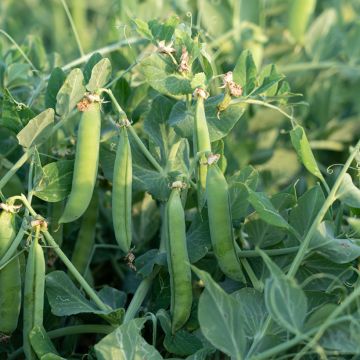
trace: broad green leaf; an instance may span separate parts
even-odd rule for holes
[[[192,266],[192,269],[196,274],[205,284],[205,289],[200,297],[198,308],[198,315],[201,331],[206,338],[212,345],[234,359],[242,359],[246,348],[246,341],[244,328],[242,314],[239,310],[239,305],[236,299],[223,291],[216,282],[211,277],[208,273]]]
[[[144,37],[149,40],[153,40],[153,36],[148,24],[148,23],[138,18],[134,18],[136,19],[132,19],[131,21],[139,35],[143,36]]]
[[[360,328],[359,321],[360,321],[358,312],[357,313],[349,314],[352,318],[352,321],[346,321],[339,323],[334,324],[334,325],[327,329],[323,336],[320,338],[319,344],[324,348],[328,350],[333,351],[340,353],[350,354],[354,354],[358,355],[360,352]]]
[[[305,133],[304,128],[299,125],[297,125],[290,131],[291,141],[297,153],[300,160],[308,171],[315,176],[324,182],[324,179],[319,169],[307,138]]]
[[[186,360],[205,360],[209,359],[209,356],[215,352],[215,349],[213,348],[204,348],[199,350],[193,354],[187,357]]]
[[[165,41],[165,44],[166,43],[170,42],[173,36],[175,29],[179,23],[180,19],[177,15],[173,15],[168,18],[163,23],[157,20],[153,20],[149,21],[148,26],[151,32],[153,37],[158,41]],[[145,31],[146,31],[146,27],[143,27]]]
[[[287,229],[291,228],[288,223],[275,208],[265,193],[256,192],[247,187],[249,193],[248,200],[252,206],[253,206],[260,218],[271,225],[281,228]]]
[[[241,54],[237,62],[233,71],[233,79],[236,83],[241,85],[243,89],[243,94],[246,95],[250,93],[254,89],[256,81],[257,71],[251,52],[248,50],[244,50]]]
[[[42,176],[38,178],[34,185],[34,195],[43,200],[49,202],[57,202],[62,200],[66,198],[71,191],[72,177],[74,162],[73,160],[61,160],[59,161],[50,163],[46,165],[42,168]]]
[[[78,68],[71,70],[64,83],[60,89],[56,97],[57,102],[56,105],[56,113],[63,117],[70,113],[76,105],[83,97],[86,90],[83,84],[84,78],[82,71]]]
[[[211,97],[205,101],[205,110],[211,142],[213,142],[221,139],[228,134],[245,112],[245,107],[241,104],[234,104],[230,106],[224,111],[222,111],[218,119],[218,111],[217,107],[224,97],[220,94],[219,96]],[[181,101],[175,104],[171,112],[169,120],[169,124],[174,127],[175,131],[179,136],[188,138],[192,140],[193,134],[194,112],[194,107],[188,109],[185,102]]]
[[[126,300],[126,293],[124,292],[109,286],[105,285],[98,293],[99,296],[102,301],[113,309],[117,309],[122,308],[125,306]]]
[[[29,64],[26,64],[17,62],[15,63],[9,64],[6,68],[6,70],[4,76],[4,88],[6,88],[10,90],[22,86],[27,87],[29,82],[29,77],[31,68]]]
[[[137,273],[142,276],[145,277],[149,276],[153,271],[155,265],[166,266],[166,253],[164,252],[160,252],[160,250],[156,249],[152,249],[150,250],[136,258],[135,263],[135,265],[137,269]]]
[[[141,330],[146,322],[146,318],[139,319],[134,319],[129,322],[122,325],[105,337],[95,345],[95,352],[98,360],[111,360],[109,359],[123,360],[134,359],[159,360],[163,359],[159,352],[145,341],[141,335]]]
[[[123,308],[111,309],[110,307],[108,311],[99,310],[95,304],[85,298],[66,273],[62,271],[53,271],[46,276],[46,291],[48,300],[53,314],[57,316],[68,316],[83,313],[91,313],[100,315],[115,325],[120,323],[124,315],[125,311]],[[104,293],[102,293],[103,297]]]
[[[357,241],[352,239],[347,238],[341,239],[335,237],[334,232],[334,227],[331,222],[325,221],[320,224],[313,237],[311,240],[310,247],[317,252],[335,263],[344,264],[348,263],[360,257],[360,240]]]
[[[29,337],[31,345],[34,351],[39,358],[41,358],[45,355],[51,353],[49,354],[57,355],[59,360],[60,359],[65,359],[58,355],[56,348],[55,348],[43,326],[35,326],[30,332]]]
[[[95,65],[100,62],[103,58],[101,54],[97,52],[93,54],[86,63],[83,69],[84,81],[87,85],[91,77],[92,71]]]
[[[90,79],[86,86],[87,90],[91,92],[94,92],[105,86],[111,74],[112,69],[110,61],[108,58],[105,58],[101,60],[92,68],[91,75]]]
[[[173,129],[168,126],[167,122],[172,108],[174,104],[174,101],[162,95],[158,95],[152,102],[150,111],[147,114],[144,121],[144,130],[150,135],[152,139],[156,144],[159,147],[162,161],[165,163],[171,143],[174,139],[174,135]]]
[[[231,294],[239,303],[239,310],[242,314],[243,318],[243,325],[245,333],[248,338],[252,340],[260,335],[263,327],[266,321],[268,314],[265,303],[264,295],[258,291],[252,288],[243,288]]]
[[[160,55],[155,53],[142,60],[139,66],[139,70],[145,78],[149,85],[162,94],[174,97],[179,97],[180,95],[191,94],[192,90],[190,80],[180,75],[177,71],[175,66],[170,59],[164,57],[167,55]]]
[[[271,277],[267,278],[265,285],[265,301],[267,309],[270,314],[275,321],[286,329],[296,334],[301,333],[307,313],[307,299],[304,292],[293,278],[288,278],[274,262],[262,251],[260,253],[271,274]]]
[[[2,105],[1,110],[0,125],[10,130],[15,133],[18,133],[36,114],[29,108],[23,104],[20,105],[15,102],[7,88],[2,93]]]
[[[360,189],[355,186],[350,175],[346,173],[340,186],[336,194],[336,198],[340,200],[341,202],[350,207],[356,208],[360,208]]]
[[[297,205],[291,209],[289,217],[289,222],[292,227],[302,236],[307,233],[315,217],[320,210],[325,200],[323,192],[320,186],[316,185],[310,189],[298,199]],[[288,244],[289,245],[298,245],[298,240],[290,238]]]
[[[16,135],[20,145],[26,148],[38,144],[46,138],[51,130],[54,122],[54,109],[50,108],[45,110],[34,118],[30,120],[26,126]]]
[[[278,83],[283,79],[284,79],[284,75],[277,72],[276,66],[271,64],[267,66],[266,66],[261,72],[259,76],[259,80],[262,84],[252,92],[253,96],[257,95],[264,94],[268,96],[274,96],[276,93],[278,87]]]
[[[59,91],[64,83],[66,76],[63,70],[62,69],[57,67],[52,70],[48,83],[45,95],[45,105],[47,108],[51,108],[56,109],[56,101],[57,95]]]
[[[84,296],[67,275],[62,271],[53,271],[46,276],[46,291],[49,303],[50,303],[52,313],[57,316],[67,316],[82,313],[104,313],[98,310],[99,309],[84,297]]]
[[[210,233],[208,219],[204,213],[202,216],[198,215],[193,219],[189,228],[186,234],[187,246],[189,257],[190,263],[195,263],[204,257],[210,250],[212,246],[210,239]]]
[[[272,246],[277,244],[284,240],[286,233],[280,228],[273,226],[261,219],[254,219],[250,218],[244,225],[244,230],[247,235],[247,242],[253,247],[257,247],[264,248]]]
[[[162,328],[165,333],[165,337],[163,343],[166,350],[171,353],[181,356],[187,356],[192,354],[202,348],[202,342],[193,334],[188,332],[183,329],[178,330],[175,334],[172,334],[171,327],[171,320],[169,314],[164,310],[162,309],[157,312],[156,316],[159,320]]]
[[[257,170],[251,166],[246,166],[238,172],[233,175],[229,180],[229,194],[232,214],[232,218],[234,221],[239,220],[247,215],[248,211],[249,204],[248,199],[248,192],[247,187],[255,191],[257,187],[259,178],[259,174]]]

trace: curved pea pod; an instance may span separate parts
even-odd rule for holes
[[[132,238],[132,223],[131,219],[132,197],[132,160],[131,149],[127,132],[126,126],[122,126],[120,129],[119,139],[114,167],[113,178],[112,201],[112,213],[114,230],[117,242],[122,251],[127,253],[130,249]]]
[[[82,219],[81,226],[77,238],[73,252],[71,260],[73,264],[82,275],[84,275],[88,264],[89,258],[92,252],[94,246],[95,240],[96,227],[98,212],[98,193],[95,191],[89,206],[84,215]]]
[[[225,178],[217,164],[213,164],[208,167],[206,190],[207,196],[208,214],[211,240],[214,253],[217,259],[219,265],[224,274],[230,278],[239,281],[246,281],[242,270],[241,265],[236,252],[235,243],[233,234],[231,214],[229,200],[228,185]]]
[[[185,215],[180,196],[180,190],[175,188],[172,191],[166,206],[165,213],[166,242],[167,260],[170,277],[171,291],[171,306],[170,310],[172,318],[172,332],[174,333],[184,325],[188,319],[190,315],[192,303],[192,291],[191,272],[186,243],[186,234]]]
[[[60,218],[59,223],[65,223],[74,221],[84,214],[90,203],[93,192],[95,186],[98,168],[100,136],[101,125],[100,104],[96,102],[90,104],[83,112],[79,125],[74,168],[71,192],[67,201],[64,212]]]
[[[289,17],[288,15],[289,23],[289,30],[294,39],[299,43],[303,42],[307,27],[310,19],[314,12],[316,5],[316,0],[293,0],[290,2]]]
[[[21,276],[19,259],[17,256],[0,271],[0,333],[11,334],[17,327],[21,304]],[[3,210],[0,215],[0,258],[2,257],[16,236],[15,214]]]
[[[206,153],[211,151],[211,145],[208,127],[205,113],[204,102],[206,92],[201,89],[197,89],[198,97],[197,95],[196,105],[194,127],[194,139],[195,153],[201,153],[199,161],[197,173],[198,191],[198,201],[200,209],[204,204],[205,200],[206,178],[207,172],[206,157]]]
[[[31,347],[29,336],[34,326],[42,326],[43,322],[44,295],[45,283],[45,262],[42,248],[38,241],[38,236],[36,236],[32,243],[27,260],[25,275],[24,300],[23,321],[23,347],[26,359],[31,360],[37,358]]]

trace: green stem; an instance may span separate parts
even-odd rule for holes
[[[262,293],[264,286],[263,282],[258,279],[255,274],[249,263],[246,258],[244,258],[240,260],[244,268],[247,273],[254,288],[256,290]]]
[[[146,278],[142,280],[135,293],[131,301],[125,314],[123,322],[124,324],[130,321],[135,317],[151,287],[153,280],[159,271],[160,269],[159,267],[158,269],[154,270],[153,274]]]
[[[277,256],[290,254],[298,251],[299,247],[300,246],[295,246],[293,247],[277,249],[260,249],[265,253],[270,256]],[[248,258],[261,257],[260,253],[256,250],[239,250],[237,254],[239,258]]]
[[[33,148],[29,148],[31,149],[26,150],[22,156],[19,159],[7,173],[1,178],[0,183],[0,192],[2,189],[12,177],[27,161],[31,156],[33,153],[35,149]]]
[[[65,0],[60,0],[62,4],[69,21],[71,27],[81,56],[84,56],[84,52],[81,43],[80,38],[73,20],[72,16],[68,7]]]
[[[37,69],[28,57],[17,43],[7,32],[1,29],[0,30],[0,34],[2,34],[14,45],[25,60],[32,68],[35,72],[39,71]]]
[[[164,171],[163,169],[153,156],[146,147],[132,126],[131,125],[127,127],[127,128],[133,137],[136,143],[139,147],[144,155],[147,159],[159,173],[163,173]],[[100,92],[104,92],[108,94],[112,101],[116,109],[119,114],[121,119],[127,119],[126,113],[124,111],[121,107],[110,89],[101,89]]]
[[[294,260],[291,265],[290,269],[288,273],[288,277],[293,277],[298,270],[305,256],[309,246],[310,242],[313,237],[315,232],[326,214],[330,207],[336,199],[336,194],[340,186],[347,171],[360,148],[360,141],[358,141],[357,145],[356,145],[341,171],[337,179],[324,203],[322,207],[318,213],[309,230],[306,236],[301,244],[298,252]]]

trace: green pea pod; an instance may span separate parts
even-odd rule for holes
[[[39,237],[39,229],[37,229],[35,237],[31,245],[27,261],[25,276],[24,298],[23,323],[23,348],[27,360],[31,360],[37,358],[33,350],[32,350],[29,337],[32,329],[36,326],[42,326],[43,322],[44,293],[45,283],[45,262],[42,248],[38,241]]]
[[[73,252],[71,260],[73,264],[82,275],[85,273],[89,259],[93,249],[95,240],[95,235],[96,225],[98,213],[98,193],[95,191],[89,206],[84,215],[82,219],[81,225]]]
[[[207,182],[206,187],[209,223],[211,240],[215,256],[222,271],[230,278],[239,281],[245,281],[240,262],[237,256],[233,234],[232,224],[229,200],[228,185],[225,178],[217,164],[209,165],[207,176]]]
[[[191,270],[187,251],[186,240],[186,231],[184,210],[181,201],[179,189],[173,188],[165,210],[166,244],[168,268],[169,269],[171,288],[171,300],[172,332],[174,333],[184,325],[188,319],[190,315],[192,303],[192,293]]]
[[[292,0],[290,3],[289,15],[288,20],[289,18],[289,30],[294,39],[299,43],[303,43],[305,33],[310,19],[315,9],[316,5],[316,0]]]
[[[19,258],[15,257],[12,261],[5,266],[0,272],[0,333],[11,334],[16,329],[21,305],[21,278]],[[15,214],[3,210],[0,216],[0,258],[2,257],[16,236]]]
[[[96,102],[89,104],[87,109],[83,112],[79,125],[74,168],[71,192],[67,201],[64,212],[58,223],[65,223],[74,221],[84,214],[90,203],[95,185],[97,175],[99,154],[100,134],[101,127],[100,104]]]
[[[206,157],[206,153],[211,151],[211,145],[207,122],[205,114],[204,101],[204,97],[199,94],[197,98],[196,104],[195,117],[194,126],[195,124],[194,133],[194,137],[195,153],[201,153],[199,161],[197,173],[198,191],[198,199],[199,207],[202,208],[205,202],[206,178],[207,172]]]
[[[127,132],[126,126],[122,126],[120,129],[119,139],[114,167],[113,178],[112,203],[112,213],[114,230],[117,242],[122,251],[127,253],[130,249],[132,238],[132,224],[131,219],[132,197],[132,162],[131,149]]]

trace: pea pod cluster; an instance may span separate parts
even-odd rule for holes
[[[31,347],[29,336],[32,329],[36,326],[42,326],[43,322],[44,295],[45,281],[45,263],[43,251],[41,246],[39,243],[39,236],[40,226],[37,226],[35,238],[31,244],[26,266],[24,294],[23,329],[23,347],[26,359],[31,360],[37,358]]]
[[[101,125],[100,106],[100,102],[91,102],[83,111],[79,126],[72,183],[72,188],[63,213],[58,223],[65,223],[74,221],[84,214],[90,203],[95,185],[97,176],[99,155],[100,135]]]
[[[0,333],[11,334],[16,329],[21,305],[21,279],[19,259],[17,256],[0,271]],[[12,212],[3,210],[0,215],[0,259],[4,254],[16,236],[16,229],[15,214]]]
[[[122,251],[127,253],[130,249],[132,238],[131,206],[132,204],[132,160],[131,149],[127,131],[127,126],[129,126],[128,120],[125,120],[124,125],[121,126],[119,132],[119,137],[113,174],[112,207],[112,214],[115,236],[118,244]]]
[[[190,316],[192,301],[192,292],[191,271],[186,242],[186,231],[185,216],[180,195],[180,188],[173,186],[165,211],[166,244],[168,268],[169,269],[171,289],[171,308],[170,308],[172,319],[172,332],[174,333],[184,325]]]
[[[198,192],[198,196],[199,206],[201,209],[205,201],[206,185],[206,176],[207,172],[206,157],[206,153],[211,152],[211,145],[208,127],[205,112],[204,101],[207,96],[207,92],[201,88],[195,89],[196,103],[195,115],[194,128],[194,139],[195,153],[200,155],[197,172]]]
[[[237,256],[233,232],[228,189],[228,185],[224,176],[220,169],[216,163],[219,158],[219,155],[210,155],[208,158],[208,168],[206,186],[206,192],[208,212],[211,241],[214,253],[221,269],[228,277],[238,281],[245,281],[244,275],[242,271],[241,264]]]

